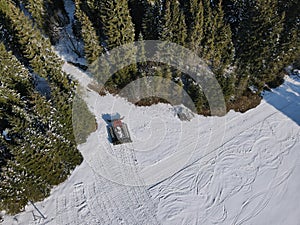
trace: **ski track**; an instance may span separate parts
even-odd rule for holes
[[[281,134],[279,128],[284,125],[281,121],[273,122],[280,112],[263,102],[261,106],[256,109],[251,111],[245,116],[244,114],[230,119],[226,122],[227,129],[233,132],[223,134],[221,133],[215,133],[213,138],[223,138],[222,146],[214,146],[215,148],[203,155],[196,156],[188,164],[172,177],[150,188],[150,192],[154,193],[153,199],[158,199],[158,211],[162,210],[164,217],[157,219],[164,224],[220,224],[224,222],[232,221],[232,224],[244,224],[252,217],[260,213],[268,204],[277,186],[273,187],[271,181],[267,190],[254,194],[246,199],[235,216],[228,217],[226,202],[229,198],[237,193],[242,191],[250,193],[252,189],[251,185],[255,181],[257,176],[265,170],[270,169],[278,171],[284,155],[288,153],[298,141],[299,137],[298,133]],[[119,149],[114,148],[110,153],[121,162],[134,165],[132,160],[136,161],[133,155],[123,155],[129,152],[134,153],[132,143],[130,148],[124,146]],[[236,137],[244,136],[247,141],[241,144],[236,142]],[[291,106],[295,102],[286,102],[279,110],[285,109]],[[128,174],[137,174],[133,171],[124,171],[124,180]],[[254,205],[253,209],[249,210],[245,213],[248,205]],[[288,175],[279,186],[280,188],[288,179]],[[153,207],[152,211],[147,211],[148,215],[152,215],[155,210]],[[176,134],[177,130],[169,130],[167,131]],[[157,222],[152,222],[148,221],[148,224],[157,224]],[[282,146],[287,142],[290,146]],[[278,179],[275,174],[274,180]],[[279,139],[275,139],[276,135]]]
[[[85,184],[81,183],[74,185],[74,191],[67,198],[72,204],[70,207],[66,206],[66,198],[64,197],[56,199],[57,204],[56,213],[56,224],[108,224],[131,224],[135,225],[159,224],[155,217],[156,208],[152,205],[152,201],[146,188],[140,186],[134,187],[126,186],[113,183],[100,177],[96,174],[94,174],[94,178],[95,182],[91,184]],[[123,146],[116,147],[111,147],[112,151],[111,152],[120,159],[122,163],[134,165],[135,163],[134,151]],[[134,174],[134,171],[124,171],[123,175],[125,180],[128,173]],[[72,212],[66,210],[71,208]]]
[[[252,224],[251,220],[265,210],[271,203],[275,197],[282,199],[288,189],[288,182],[296,167],[299,166],[300,128],[280,112],[287,109],[292,110],[293,105],[297,104],[296,91],[300,81],[295,81],[290,85],[291,89],[285,87],[288,92],[296,96],[281,104],[280,110],[274,108],[265,101],[255,109],[249,111],[245,114],[235,114],[226,118],[226,132],[217,129],[210,135],[208,131],[211,124],[206,122],[197,135],[191,134],[182,139],[183,125],[170,127],[171,121],[164,121],[164,117],[160,118],[164,123],[164,132],[159,130],[160,122],[150,120],[138,125],[134,124],[134,118],[131,122],[133,137],[137,142],[114,146],[107,141],[107,134],[102,132],[106,126],[101,122],[92,140],[102,143],[94,148],[102,148],[121,163],[116,167],[108,168],[117,172],[121,180],[126,181],[129,175],[138,184],[143,183],[137,168],[140,163],[146,162],[137,150],[143,149],[146,145],[139,142],[139,138],[136,134],[142,129],[155,130],[148,141],[159,140],[150,147],[154,149],[163,143],[167,154],[172,148],[196,148],[192,156],[185,166],[171,176],[151,186],[142,185],[130,186],[119,184],[100,176],[95,165],[105,166],[99,157],[92,157],[89,162],[84,161],[89,170],[88,177],[76,178],[76,173],[69,184],[62,185],[65,190],[53,193],[52,205],[52,211],[47,211],[48,216],[45,220],[37,216],[38,220],[32,221],[32,215],[38,215],[31,206],[24,212],[5,224],[16,224],[24,217],[26,222],[20,224],[75,225],[156,225],[160,224],[175,225],[221,224],[236,225]],[[75,77],[85,89],[92,80],[84,73],[75,67],[66,63],[62,68],[68,73]],[[94,103],[93,94],[90,90],[86,95],[85,99],[90,109],[96,116],[97,122],[102,121],[101,115],[97,115],[100,106]],[[79,147],[85,157],[89,146],[83,145]],[[170,145],[165,145],[179,135],[179,141]],[[44,204],[36,203],[42,212],[46,211]],[[189,124],[193,129],[197,128],[198,124]],[[160,114],[152,114],[153,118],[158,119]],[[202,151],[202,146],[209,146],[208,150]],[[292,82],[291,78],[287,78],[287,82]],[[159,151],[160,156],[165,156]]]
[[[179,211],[182,215],[169,215],[174,221],[178,221],[178,217],[188,217],[187,213],[191,219],[195,210],[189,206],[194,199],[199,217],[190,224],[222,224],[226,218],[226,200],[235,194],[242,190],[251,189],[251,185],[255,180],[258,175],[268,169],[279,170],[284,156],[299,142],[299,131],[294,133],[289,134],[285,133],[281,134],[279,127],[283,128],[283,121],[274,122],[272,117],[277,113],[271,113],[264,118],[261,123],[255,122],[250,125],[242,125],[248,127],[242,132],[240,128],[235,135],[241,136],[245,135],[250,143],[237,145],[234,144],[234,138],[230,138],[222,147],[217,150],[217,154],[210,160],[206,161],[202,166],[197,163],[193,162],[179,173],[164,182],[158,187],[154,187],[157,196],[154,198],[167,199],[164,201],[160,201],[159,210],[164,210],[166,214],[171,213],[169,209],[178,205],[178,198],[184,198],[186,203]],[[232,224],[244,224],[250,219],[261,212],[267,205],[272,197],[274,191],[280,192],[288,179],[292,169],[285,172],[286,176],[275,185],[271,182],[268,189],[249,198],[234,218]],[[245,209],[257,198],[256,195],[263,196],[253,209],[248,209],[247,213],[252,212],[245,217]],[[268,128],[270,132],[263,131],[266,133],[273,133],[277,139],[272,136],[260,137],[263,130]],[[215,212],[222,212],[217,220]],[[271,146],[266,146],[266,144],[274,143],[278,143]],[[273,182],[279,178],[275,174]],[[225,210],[215,210],[220,206]],[[192,198],[191,195],[192,190],[194,194]],[[274,134],[275,130],[280,133]],[[271,141],[267,139],[275,139]],[[173,224],[172,222],[167,224]]]

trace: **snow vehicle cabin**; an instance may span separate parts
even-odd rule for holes
[[[132,142],[129,132],[127,124],[126,124],[122,121],[124,118],[123,116],[122,119],[118,113],[114,115],[111,115],[109,119],[107,119],[108,124],[107,128],[111,141],[114,145]]]

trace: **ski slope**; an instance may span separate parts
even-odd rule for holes
[[[3,225],[20,224],[24,225],[35,224],[63,225],[72,224],[97,224],[152,225],[163,224],[167,225],[226,224],[253,224],[257,225],[272,224],[298,225],[300,220],[300,160],[299,156],[300,142],[300,79],[296,77],[285,77],[285,83],[275,90],[264,94],[264,99],[258,107],[243,114],[231,111],[224,117],[205,117],[197,115],[190,121],[179,120],[173,107],[165,104],[159,104],[148,107],[136,107],[122,98],[110,95],[101,96],[86,87],[92,80],[80,70],[66,63],[63,69],[77,79],[82,86],[84,98],[89,108],[95,115],[98,125],[97,131],[91,134],[86,143],[78,146],[84,158],[83,163],[74,170],[68,180],[54,188],[48,198],[41,202],[35,203],[36,208],[29,204],[24,212],[13,217],[5,215]],[[128,125],[133,142],[122,145],[114,146],[109,143],[106,127],[103,115],[116,112],[125,117],[124,122]]]

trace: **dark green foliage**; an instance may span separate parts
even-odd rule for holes
[[[135,40],[135,36],[134,27],[130,14],[127,0],[103,0],[100,5],[101,13],[101,19],[104,33],[105,37],[105,42],[107,45],[109,50],[113,49],[119,46],[131,43]],[[112,78],[108,83],[110,89],[114,90],[122,88],[131,81],[136,78],[136,65],[131,65],[114,74]],[[134,53],[132,49],[127,50],[129,51],[124,52],[119,55],[115,55],[110,59],[112,65],[117,65],[130,60],[130,58]]]
[[[175,43],[180,45],[185,46],[187,39],[187,29],[185,21],[185,17],[182,10],[180,8],[179,2],[176,0],[166,0],[164,6],[163,11],[161,31],[160,39],[164,41],[167,41]]]
[[[203,5],[202,0],[189,0],[191,1],[187,1],[188,6],[186,8],[186,18],[188,29],[188,47],[193,51],[198,54],[202,54],[201,50],[202,50],[201,44],[204,38],[204,9]]]
[[[73,102],[73,120],[74,132],[77,143],[80,144],[85,142],[89,134],[95,131],[97,127],[96,121],[94,116],[93,115],[89,110],[86,104],[83,100],[83,99],[76,95]]]
[[[142,33],[144,37],[145,40],[155,40],[159,39],[159,35],[161,31],[160,25],[161,23],[161,14],[160,7],[161,9],[160,1],[158,0],[154,0],[150,1],[146,1],[145,6],[145,12],[144,16],[142,20]]]
[[[48,195],[51,187],[60,183],[66,179],[70,171],[81,162],[82,158],[76,149],[73,134],[69,108],[65,103],[66,99],[59,95],[64,104],[59,104],[59,100],[52,100],[48,101],[42,96],[36,92],[33,85],[32,78],[29,73],[19,61],[9,52],[8,53],[2,43],[0,46],[0,60],[1,82],[0,92],[1,124],[0,131],[9,130],[9,139],[2,136],[0,137],[1,149],[5,149],[5,154],[1,154],[4,158],[5,163],[1,163],[0,208],[6,210],[10,213],[15,213],[23,209],[29,200],[36,201],[40,200]],[[64,109],[61,105],[65,105]]]
[[[250,84],[253,84],[260,89],[264,86],[264,83],[271,81],[280,71],[277,69],[281,67],[277,65],[273,62],[278,60],[280,47],[280,37],[283,30],[283,23],[285,15],[278,12],[278,7],[275,2],[267,1],[257,1],[254,6],[249,7],[248,16],[241,25],[237,34],[237,37],[240,44],[237,48],[237,53],[242,66],[244,67],[239,67],[239,73],[250,74],[249,80]]]
[[[134,23],[135,31],[135,40],[138,40],[140,34],[142,30],[142,22],[145,12],[146,4],[146,0],[128,0],[129,4],[130,14],[132,18],[132,22]]]
[[[236,51],[235,57],[237,64],[237,98],[244,93],[249,85],[255,85],[260,91],[266,84],[280,84],[283,76],[283,69],[288,65],[292,64],[299,54],[299,5],[298,1],[273,1],[275,0],[261,1],[226,0],[223,4],[226,12],[226,19],[230,22],[233,33],[233,40]]]
[[[65,12],[63,0],[24,0],[25,7],[31,15],[35,24],[44,34],[48,35],[50,39],[53,44],[57,43],[61,34],[62,29],[68,22],[69,24],[69,19],[66,12]]]
[[[90,65],[98,59],[101,55],[102,51],[103,51],[101,46],[97,35],[92,23],[86,14],[80,7],[80,1],[76,0],[75,3],[76,6],[75,15],[78,19],[80,24],[81,24],[81,35],[83,39],[85,46],[84,48],[85,52],[85,56],[87,60]]]
[[[21,55],[20,59],[34,71],[38,76],[43,77],[47,80],[51,90],[49,100],[36,91],[32,75],[11,52],[7,52],[3,44],[0,45],[0,75],[1,79],[0,96],[1,121],[0,132],[7,129],[10,138],[0,137],[1,151],[5,153],[1,165],[0,208],[6,210],[10,213],[15,213],[23,209],[29,200],[36,201],[40,200],[48,195],[52,186],[60,183],[66,179],[70,172],[83,160],[76,148],[72,124],[72,103],[74,84],[65,73],[61,71],[62,62],[53,51],[49,40],[44,37],[37,28],[32,26],[32,22],[14,4],[7,1],[0,0],[0,16],[5,19],[1,24],[14,42],[14,46],[19,46],[19,51],[13,50]],[[5,38],[4,43],[10,43]]]
[[[101,0],[101,17],[104,33],[106,37],[106,42],[109,48],[112,49],[116,47],[124,44],[129,43],[134,41],[134,26],[129,12],[128,3],[126,0]]]

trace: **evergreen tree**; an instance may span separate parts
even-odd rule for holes
[[[261,90],[265,83],[272,81],[276,73],[279,73],[278,69],[274,70],[274,66],[272,62],[278,60],[278,51],[280,48],[280,39],[283,28],[283,22],[285,17],[285,13],[279,13],[278,6],[274,1],[269,0],[267,1],[258,1],[254,3],[249,3],[247,16],[243,21],[237,35],[239,44],[237,47],[237,52],[240,64],[239,73],[248,74],[250,85],[255,85]]]
[[[185,46],[187,38],[187,29],[185,21],[185,17],[183,12],[180,8],[179,2],[176,0],[166,0],[165,3],[163,13],[162,23],[161,28],[161,40],[168,41],[184,46]]]
[[[278,61],[273,64],[281,63],[281,68],[286,67],[284,66],[289,65],[293,62],[300,59],[300,36],[299,32],[300,28],[300,13],[299,15],[300,7],[299,2],[295,0],[288,0],[286,1],[278,1],[278,5],[279,13],[284,13],[285,15],[283,25],[283,29],[282,34],[280,38],[280,44],[281,48],[278,51],[280,60],[276,60]]]
[[[81,10],[80,6],[80,2],[81,1],[77,0],[75,1],[76,9],[75,14],[78,19],[79,17],[79,19],[81,26],[81,35],[83,39],[85,46],[84,45],[85,56],[87,60],[90,65],[94,62],[100,57],[103,50],[99,42],[99,39],[94,28],[92,23],[86,14]]]
[[[69,91],[70,86],[68,77],[60,71],[61,66],[62,62],[51,49],[51,45],[50,41],[43,36],[38,29],[34,27],[28,17],[25,16],[23,12],[11,3],[1,0],[0,3],[0,13],[5,16],[5,18],[9,20],[10,23],[7,28],[11,31],[11,33],[15,38],[20,46],[24,57],[29,61],[34,71],[41,76],[52,81],[63,90]]]
[[[188,15],[186,19],[188,27],[188,44],[189,48],[197,54],[201,54],[201,44],[204,37],[203,38],[204,26],[204,9],[203,4],[201,0],[191,0],[187,2],[189,3],[189,5],[187,11],[187,15]]]
[[[212,53],[212,58],[209,59],[212,63],[212,68],[214,72],[218,75],[223,75],[226,68],[233,63],[234,49],[232,39],[232,34],[230,26],[225,22],[223,9],[222,8],[222,1],[220,1],[218,5],[214,6],[216,7],[214,11],[214,26],[215,30],[213,46],[214,51]]]
[[[146,0],[128,0],[129,4],[130,14],[132,18],[133,24],[134,22],[135,32],[135,40],[138,40],[140,32],[141,32],[142,28],[142,23],[145,11]]]
[[[48,36],[53,44],[57,43],[60,37],[62,28],[63,27],[70,22],[66,12],[64,8],[64,4],[63,0],[25,0],[21,2],[23,3],[30,14],[33,20],[35,25],[39,28],[42,33]]]
[[[4,26],[19,46],[25,63],[29,62],[30,66],[38,76],[46,78],[51,89],[51,98],[47,99],[35,91],[32,78],[19,61],[14,58],[11,53],[7,53],[3,46],[0,48],[1,54],[1,77],[1,81],[5,82],[5,86],[1,87],[1,104],[0,108],[6,110],[1,112],[5,126],[0,130],[8,128],[11,139],[5,146],[9,151],[13,157],[6,165],[3,171],[3,177],[7,177],[11,173],[19,174],[19,184],[12,189],[8,187],[14,187],[14,180],[7,180],[2,183],[6,188],[1,188],[0,196],[5,196],[0,204],[1,208],[7,209],[14,213],[13,208],[18,211],[30,200],[38,200],[48,195],[51,187],[63,181],[74,167],[76,165],[82,161],[81,156],[76,149],[72,126],[72,102],[74,82],[71,82],[67,75],[61,72],[61,68],[62,62],[52,50],[49,40],[43,37],[38,29],[32,26],[30,19],[23,14],[15,5],[6,1],[0,0],[0,16],[5,19]],[[16,205],[7,205],[5,204],[15,199]],[[23,68],[21,73],[17,68]],[[9,192],[9,196],[4,194]]]
[[[101,18],[103,26],[104,33],[107,39],[105,39],[110,50],[116,47],[124,44],[133,42],[135,40],[134,35],[134,26],[132,22],[132,19],[129,12],[128,3],[126,0],[101,0]]]
[[[162,6],[160,1],[158,0],[154,0],[150,1],[145,2],[145,12],[144,16],[142,20],[142,32],[145,40],[157,40],[159,39],[159,35],[161,31],[160,29],[161,21],[161,10]]]
[[[103,37],[103,33],[101,19],[100,14],[101,16],[101,9],[100,4],[101,6],[101,1],[97,0],[76,0],[75,3],[80,6],[76,8],[80,8],[88,18],[93,27],[98,37],[101,38]],[[79,20],[81,19],[79,18],[78,18]]]
[[[119,46],[134,42],[135,36],[134,26],[129,12],[128,3],[126,0],[103,0],[101,3],[101,17],[105,38],[106,36],[106,42],[109,50],[113,49]],[[112,89],[122,88],[131,81],[136,78],[136,65],[132,65],[117,72],[112,78],[114,85],[111,86]],[[124,51],[118,55],[113,55],[111,58],[112,61],[110,63],[117,65],[123,64],[123,62],[130,61],[132,55],[134,55],[134,49],[128,49],[128,51]]]
[[[45,18],[46,11],[44,7],[45,6],[44,1],[45,0],[26,0],[25,2],[25,6],[26,8],[30,13],[36,24],[39,29],[43,29],[44,28]]]
[[[233,55],[234,51],[233,46],[231,30],[229,25],[225,22],[223,9],[222,8],[222,0],[217,5],[213,5],[209,0],[203,0],[203,4],[205,9],[204,20],[204,38],[202,42],[203,50],[203,56],[211,66],[214,73],[221,75],[224,73],[224,69],[230,65],[233,61]]]

